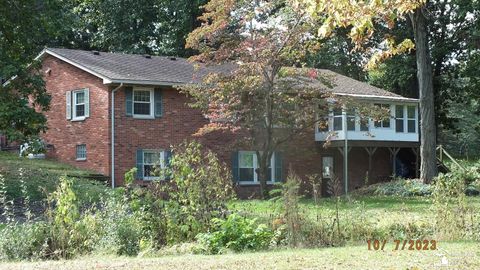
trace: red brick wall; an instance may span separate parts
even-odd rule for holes
[[[109,95],[108,88],[103,84],[102,80],[94,76],[56,58],[47,55],[43,62],[42,71],[51,70],[44,74],[47,92],[52,96],[50,107],[51,109],[46,113],[48,128],[47,132],[43,136],[46,142],[53,145],[53,149],[49,151],[48,156],[81,168],[89,169],[102,174],[108,175],[110,170],[109,153],[110,149],[109,138]],[[66,119],[66,92],[81,88],[89,88],[90,100],[90,116],[83,121],[72,121]],[[87,150],[87,157],[86,161],[76,161],[76,144],[86,144]]]
[[[233,143],[234,136],[228,132],[215,132],[203,137],[197,137],[193,136],[207,121],[198,110],[192,109],[187,105],[188,99],[185,95],[181,94],[176,89],[163,89],[163,117],[152,119],[136,119],[130,116],[126,117],[125,90],[122,89],[115,93],[115,176],[117,185],[122,183],[125,172],[136,166],[136,149],[170,149],[170,146],[180,144],[186,139],[197,139],[208,148],[213,150],[219,154],[219,158],[226,161],[229,165],[230,154],[223,150]]]

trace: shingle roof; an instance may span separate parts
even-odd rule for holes
[[[179,84],[197,82],[201,76],[211,71],[215,71],[217,67],[207,67],[201,66],[196,71],[194,65],[186,59],[177,57],[157,56],[151,56],[147,59],[146,55],[134,54],[112,53],[101,52],[97,55],[90,51],[53,48],[47,48],[45,51],[51,55],[63,58],[83,67],[113,82],[120,81],[131,81],[168,84]]]
[[[353,96],[361,98],[365,98],[390,99],[415,102],[419,100],[416,99],[408,98],[402,96],[385,90],[371,85],[367,83],[356,80],[351,78],[329,70],[323,69],[318,69],[319,72],[326,77],[331,79],[333,86],[330,91],[336,94],[343,95]]]
[[[141,84],[160,85],[170,85],[200,82],[202,76],[210,72],[221,72],[230,71],[234,69],[233,65],[211,66],[208,67],[202,66],[198,69],[190,62],[186,59],[177,57],[175,58],[164,56],[152,56],[148,58],[145,55],[101,52],[95,54],[91,51],[52,48],[46,48],[38,58],[47,53],[75,65],[80,68],[104,79],[104,83],[117,83],[121,82]],[[392,99],[410,101],[418,101],[415,99],[409,99],[373,86],[325,69],[320,69],[319,72],[332,79],[333,88],[329,90],[336,94],[354,96],[361,98]]]

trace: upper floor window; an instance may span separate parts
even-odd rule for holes
[[[348,131],[355,131],[356,121],[356,117],[355,110],[349,109],[351,110],[347,110],[346,114],[347,128]]]
[[[153,94],[153,89],[135,88],[133,91],[133,116],[136,117],[145,117],[152,118],[154,117]]]
[[[66,94],[66,118],[73,121],[83,120],[87,117],[89,117],[89,89],[79,89],[81,90],[67,91]]]
[[[339,131],[343,130],[343,117],[342,110],[341,108],[337,108],[333,110],[333,130],[335,131]]]
[[[416,106],[407,106],[407,132],[410,133],[415,133],[416,131],[417,126],[416,115],[417,109],[416,111]]]
[[[74,106],[73,113],[73,117],[74,119],[78,118],[85,117],[85,106],[86,101],[85,96],[86,96],[86,92],[85,90],[81,90],[79,91],[74,91],[73,105]]]
[[[412,106],[396,105],[395,114],[395,122],[396,126],[395,128],[396,132],[401,133],[405,132],[405,131],[409,133],[416,133],[417,126],[416,107],[417,106]]]
[[[402,105],[396,105],[395,114],[396,121],[395,119],[396,125],[396,132],[404,132],[404,106]]]
[[[376,121],[374,122],[374,126],[377,128],[390,128],[391,124],[390,126],[390,105],[388,104],[375,104],[375,106],[381,109],[387,110],[388,112],[388,117],[385,118],[380,121]]]

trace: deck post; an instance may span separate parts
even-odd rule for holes
[[[396,176],[396,157],[400,149],[399,147],[388,147],[389,151],[390,151],[393,162],[393,171],[392,175],[395,176]]]
[[[415,178],[419,178],[419,153],[418,148],[415,147],[411,147],[412,151],[415,155]]]
[[[370,181],[370,177],[372,173],[372,159],[373,155],[377,149],[377,147],[364,147],[364,148],[368,154],[368,175],[367,179],[368,183]]]

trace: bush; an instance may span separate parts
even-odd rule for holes
[[[92,250],[93,246],[96,242],[98,234],[99,221],[94,214],[88,212],[82,215],[79,209],[80,208],[76,194],[73,188],[73,180],[63,176],[60,179],[60,183],[55,192],[51,194],[49,199],[50,203],[50,207],[47,212],[49,231],[49,254],[56,258],[70,258],[75,255],[84,254]]]
[[[230,214],[226,220],[216,218],[212,220],[213,225],[213,231],[209,233],[201,233],[197,235],[198,242],[201,246],[204,253],[211,254],[216,254],[225,252],[227,250],[232,250],[238,252],[248,250],[258,250],[267,248],[270,244],[274,235],[273,231],[264,224],[256,225],[256,220],[245,218],[235,214]]]
[[[165,207],[165,215],[167,243],[172,244],[191,241],[195,240],[195,236],[200,233],[208,231],[212,226],[211,222],[214,218],[218,218],[225,215],[227,208],[227,202],[233,197],[232,182],[230,171],[225,165],[221,163],[213,152],[203,150],[201,145],[197,142],[186,142],[174,148],[169,170],[164,174],[171,175],[172,180],[168,183],[158,183],[159,190],[168,197],[163,202],[163,207]]]
[[[363,195],[372,195],[395,196],[405,197],[416,196],[427,196],[431,194],[432,190],[431,185],[425,184],[418,179],[396,179],[385,183],[380,183],[368,186],[355,191],[356,194]]]
[[[98,252],[106,254],[124,255],[131,256],[137,255],[140,250],[142,235],[141,213],[131,211],[130,206],[123,201],[113,196],[103,203],[103,208],[100,214],[101,224],[101,235],[95,248]]]
[[[13,260],[36,259],[44,258],[47,254],[48,226],[45,222],[38,222],[36,223],[10,224],[5,226],[0,232],[0,260]]]
[[[448,240],[469,239],[477,240],[480,235],[479,219],[479,213],[477,209],[467,205],[465,193],[465,185],[469,182],[459,175],[453,174],[449,174],[440,174],[435,180],[433,194],[433,208],[435,212],[436,232],[438,239]]]

